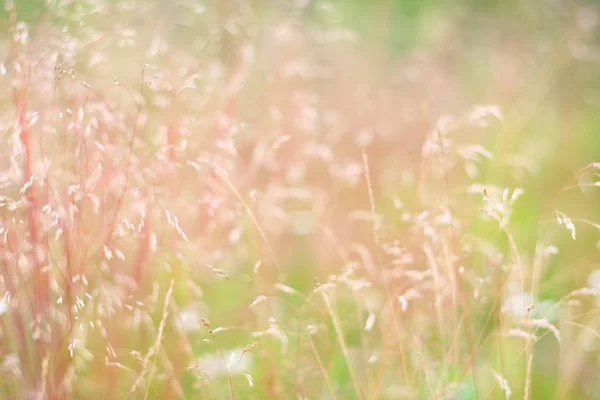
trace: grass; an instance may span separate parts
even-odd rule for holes
[[[0,84],[7,89],[0,94],[0,397],[44,399],[148,398],[299,399],[565,399],[598,398],[598,328],[600,199],[597,131],[597,8],[591,3],[573,1],[539,5],[534,2],[423,3],[408,6],[392,1],[357,2],[287,1],[152,2],[92,1],[6,2],[0,17]]]

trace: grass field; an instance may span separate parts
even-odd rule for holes
[[[600,34],[597,3],[577,0],[347,1],[301,0],[130,1],[4,0],[0,23],[0,399],[600,399]]]

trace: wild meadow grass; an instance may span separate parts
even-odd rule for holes
[[[199,1],[5,0],[0,30],[0,399],[600,399],[600,233],[600,100],[598,96],[598,13],[594,4],[579,1],[434,3],[239,0]]]

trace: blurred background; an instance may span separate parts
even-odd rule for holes
[[[103,398],[375,399],[460,398],[600,399],[597,297],[600,286],[600,57],[599,4],[590,0],[331,1],[317,0],[120,1],[6,0],[0,14],[0,196],[2,247],[1,365],[3,398]]]

